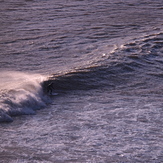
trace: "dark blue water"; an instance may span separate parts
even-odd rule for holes
[[[163,125],[163,86],[162,82],[163,76],[163,8],[162,1],[142,0],[144,1],[135,0],[131,1],[127,0],[103,0],[99,1],[81,0],[66,0],[62,1],[54,0],[19,0],[11,1],[0,0],[0,123],[0,129],[1,133],[0,140],[0,162],[29,162],[33,163],[38,162],[57,162],[82,162],[101,163],[105,162],[110,163],[135,163],[140,162],[145,163],[159,163],[163,162],[163,136],[162,131]],[[53,91],[51,96],[47,91],[48,86],[51,82]]]

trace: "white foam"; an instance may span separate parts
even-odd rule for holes
[[[38,74],[32,74],[20,72],[10,71],[8,72],[1,72],[0,77],[0,98],[1,96],[0,103],[0,118],[2,122],[3,120],[4,114],[9,115],[31,114],[34,114],[36,109],[38,109],[45,106],[46,104],[47,97],[44,95],[41,83],[47,78],[43,76]]]

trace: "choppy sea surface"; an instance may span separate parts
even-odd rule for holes
[[[141,0],[67,0],[0,0],[0,163],[65,163],[69,162],[82,163],[159,163],[163,162],[163,0]],[[47,91],[49,83],[52,85],[52,95]]]

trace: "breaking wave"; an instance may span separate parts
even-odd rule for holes
[[[36,110],[46,106],[47,101],[48,103],[48,98],[44,93],[41,84],[45,79],[46,78],[42,76],[37,74],[31,74],[20,72],[13,72],[9,71],[11,72],[1,72],[0,77],[0,122],[12,122],[13,120],[11,117],[13,116],[27,114],[35,114]]]
[[[147,93],[153,93],[161,95],[162,94],[163,62],[162,58],[163,52],[163,33],[159,33],[145,36],[141,38],[133,40],[121,46],[114,50],[110,55],[103,58],[95,65],[91,65],[85,68],[81,69],[76,69],[65,73],[59,74],[54,74],[50,77],[46,77],[36,74],[30,74],[19,72],[1,72],[0,77],[0,122],[6,121],[9,122],[13,121],[12,116],[26,114],[35,114],[36,110],[46,106],[49,101],[49,97],[47,94],[48,85],[51,83],[55,93],[62,91],[86,90],[95,89],[121,89],[121,88],[137,92],[142,94]]]

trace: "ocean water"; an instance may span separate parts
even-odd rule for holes
[[[65,163],[69,162],[82,163],[159,163],[163,162],[163,51],[163,0],[103,0],[99,1],[83,0],[0,0],[0,134],[0,163]],[[53,91],[51,96],[47,90],[49,84],[52,84]]]

